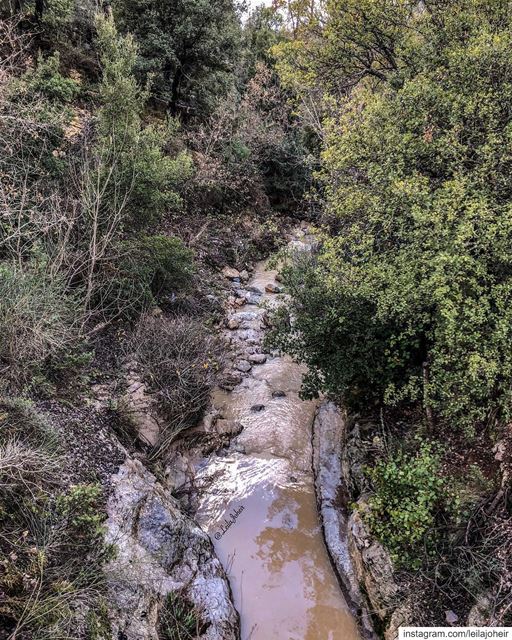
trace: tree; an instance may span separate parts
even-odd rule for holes
[[[387,76],[375,83],[371,74],[360,75],[359,81],[326,123],[322,177],[332,235],[314,261],[290,270],[287,281],[295,297],[293,326],[283,323],[279,332],[281,343],[310,365],[309,391],[328,390],[362,406],[375,401],[401,406],[422,404],[429,421],[437,419],[452,426],[471,429],[492,421],[509,419],[512,406],[509,390],[512,379],[512,318],[510,307],[512,292],[512,182],[510,178],[512,73],[510,17],[505,17],[502,5],[476,0],[472,2],[448,2],[407,18],[396,36],[413,62],[404,74],[399,65],[379,63],[378,70]],[[340,69],[351,61],[352,53],[340,48]]]
[[[240,44],[240,25],[236,6],[233,0],[166,0],[162,2],[154,0],[114,0],[113,5],[115,18],[121,30],[133,34],[140,48],[138,71],[143,79],[153,78],[152,95],[168,104],[172,114],[198,115],[210,111],[215,106],[216,98],[226,93],[233,80],[232,72]]]

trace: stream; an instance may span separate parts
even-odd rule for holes
[[[249,281],[236,292],[239,297],[231,311],[232,329],[226,331],[236,355],[234,369],[243,371],[242,380],[230,391],[216,389],[211,400],[222,421],[235,421],[243,426],[241,433],[233,439],[228,447],[199,462],[196,468],[196,481],[202,488],[196,520],[209,534],[230,581],[235,606],[241,616],[241,640],[355,640],[359,637],[356,625],[347,607],[325,546],[317,511],[312,464],[311,429],[317,405],[316,401],[303,401],[299,397],[303,369],[287,357],[262,355],[264,305],[285,304],[283,294],[267,292],[278,287],[276,273],[263,262],[257,265]],[[290,243],[299,250],[307,250],[309,238],[301,229]],[[246,295],[245,303],[241,306],[240,297]]]

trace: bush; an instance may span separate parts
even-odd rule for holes
[[[164,153],[163,148],[175,132],[175,127],[163,127],[147,126],[142,130],[137,143],[136,151],[131,158],[127,158],[127,173],[132,179],[129,202],[127,210],[135,227],[140,228],[159,222],[163,213],[172,209],[180,209],[182,205],[182,199],[178,192],[180,187],[193,173],[193,161],[186,151],[179,152],[174,159]]]
[[[417,39],[394,15],[409,3],[381,5],[369,1],[375,20],[408,48],[395,67],[380,70],[381,83],[362,80],[325,123],[322,176],[330,232],[315,263],[291,280],[296,324],[288,337],[296,353],[310,365],[312,388],[351,398],[358,395],[361,407],[375,401],[405,408],[422,405],[429,422],[469,431],[509,420],[512,413],[510,388],[512,380],[512,219],[510,213],[512,186],[509,157],[512,151],[511,120],[508,105],[512,98],[512,28],[499,3],[436,3],[435,19],[428,10],[403,18],[414,22],[423,35]],[[348,51],[338,68],[362,62],[353,49],[353,30],[361,29],[361,21],[348,19],[348,6],[357,17],[359,2],[333,3],[329,37],[335,52]],[[361,46],[375,35],[365,31],[361,35]]]
[[[156,318],[146,315],[139,320],[132,337],[130,347],[141,367],[144,378],[154,393],[161,414],[165,420],[164,430],[161,434],[160,449],[165,448],[180,431],[197,423],[208,404],[211,392],[216,382],[221,363],[222,350],[219,340],[205,327],[199,322],[188,318]]]
[[[369,510],[364,515],[372,531],[388,549],[395,564],[400,567],[420,568],[425,556],[433,553],[436,547],[440,519],[452,505],[453,496],[449,489],[447,479],[440,475],[440,457],[431,443],[422,443],[417,453],[412,455],[399,451],[394,455],[377,463],[374,467],[366,470],[367,474],[372,481],[374,493],[369,501]]]
[[[62,76],[60,72],[60,57],[58,52],[44,59],[39,53],[37,65],[34,71],[27,74],[25,78],[29,93],[39,93],[50,99],[65,103],[69,103],[77,96],[79,89],[79,85],[75,80]]]
[[[176,189],[192,174],[193,167],[191,159],[185,151],[172,158],[163,151],[177,130],[177,121],[171,119],[164,125],[143,125],[142,116],[149,94],[138,85],[133,72],[138,50],[132,38],[119,36],[112,19],[97,18],[98,44],[101,53],[102,79],[100,86],[100,107],[97,114],[98,138],[96,145],[97,154],[104,157],[101,181],[106,185],[104,196],[107,205],[116,210],[122,209],[124,215],[130,218],[135,227],[142,228],[158,221],[166,209],[180,207],[181,201]]]
[[[193,252],[187,248],[179,238],[163,236],[142,236],[123,242],[117,247],[118,259],[106,267],[100,279],[101,283],[94,304],[107,316],[120,316],[130,320],[160,301],[170,300],[189,291],[193,283],[194,273]]]
[[[48,439],[49,428],[46,422],[28,402],[13,398],[0,400],[0,526],[2,533],[0,540],[0,590],[2,594],[0,605],[0,627],[9,634],[31,638],[81,638],[90,637],[84,625],[84,612],[98,610],[105,589],[100,568],[111,552],[103,545],[101,525],[106,515],[101,508],[102,492],[97,485],[81,485],[65,488],[62,483],[62,466],[65,460],[54,451],[55,438]]]
[[[15,383],[27,383],[31,375],[44,369],[50,360],[74,346],[79,338],[80,308],[76,300],[67,293],[63,281],[57,276],[51,276],[45,271],[44,266],[34,263],[22,269],[5,264],[0,264],[0,362],[5,376]]]

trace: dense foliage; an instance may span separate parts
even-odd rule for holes
[[[392,558],[397,565],[417,567],[421,566],[421,553],[425,548],[428,554],[435,553],[441,515],[446,515],[446,511],[453,507],[451,500],[452,496],[447,485],[447,479],[439,475],[440,457],[429,444],[423,443],[414,457],[401,451],[388,459],[380,461],[376,466],[368,470],[368,474],[373,483],[375,493],[370,500],[367,518],[372,529],[383,543],[390,549]]]
[[[496,621],[510,617],[510,494],[504,462],[512,445],[503,444],[512,409],[512,13],[509,0],[278,0],[242,17],[244,3],[233,0],[114,0],[110,3],[69,0],[20,0],[0,6],[0,393],[0,436],[0,593],[0,620],[26,637],[105,637],[101,581],[93,566],[104,562],[102,490],[88,474],[73,486],[61,469],[80,467],[71,446],[64,464],[40,434],[73,432],[69,439],[89,438],[87,419],[74,431],[72,413],[90,416],[95,441],[108,442],[113,415],[137,432],[125,387],[151,394],[160,432],[153,448],[135,437],[125,444],[157,465],[182,430],[199,423],[216,382],[224,348],[212,331],[224,306],[220,269],[228,264],[244,272],[256,255],[275,249],[292,217],[309,215],[319,229],[313,251],[288,254],[282,274],[291,302],[275,314],[271,341],[308,366],[303,392],[311,396],[326,392],[363,416],[361,455],[356,464],[353,499],[372,535],[388,548],[395,565],[436,586],[429,593],[442,594],[428,623],[438,623],[441,608],[494,588]],[[172,596],[161,612],[161,635],[193,634],[200,621],[187,602]],[[41,532],[59,537],[59,553],[49,546]],[[73,540],[81,542],[79,561],[70,556]],[[42,598],[34,609],[31,596],[35,584]],[[42,412],[56,429],[47,429],[38,417]],[[110,461],[97,471],[108,477]]]
[[[239,7],[231,0],[166,2],[115,0],[111,5],[71,0],[24,0],[0,6],[0,441],[0,637],[97,640],[111,636],[105,604],[103,562],[109,558],[102,541],[106,515],[102,486],[119,465],[114,420],[133,426],[127,446],[157,464],[181,430],[199,423],[222,365],[222,347],[212,330],[212,315],[222,308],[222,280],[215,271],[229,262],[240,269],[248,266],[246,257],[277,243],[273,208],[290,211],[301,198],[309,176],[293,114],[271,64],[268,48],[277,42],[279,23],[270,12],[256,12],[244,28]],[[162,421],[161,433],[151,452],[136,427],[124,394],[143,383],[154,402],[150,408]],[[161,634],[169,638],[193,633],[197,615],[172,596],[161,613]],[[131,364],[140,382],[126,384]],[[101,388],[108,390],[99,401],[93,399]],[[40,435],[51,431],[51,447]]]
[[[133,34],[140,46],[138,65],[139,72],[146,78],[153,76],[153,92],[156,97],[167,102],[170,106],[172,113],[183,112],[192,115],[202,115],[212,109],[219,94],[226,93],[233,82],[233,70],[236,57],[240,50],[240,31],[237,8],[233,0],[179,0],[175,2],[160,2],[156,0],[114,0],[113,7],[116,20],[122,29]]]
[[[403,16],[407,3],[380,5],[368,16],[359,2],[354,23],[338,28],[350,2],[332,2],[323,56],[332,46],[344,66],[334,71],[358,84],[346,97],[338,94],[338,108],[326,122],[322,174],[328,215],[336,234],[325,242],[320,253],[292,283],[297,317],[290,347],[311,366],[311,389],[326,389],[365,401],[372,398],[394,405],[415,401],[455,429],[509,418],[512,340],[510,311],[512,220],[510,213],[511,93],[510,23],[504,19],[500,4],[451,2]],[[369,61],[370,71],[353,67],[363,54],[346,45],[346,29],[369,36],[366,18],[393,25],[392,33],[385,33],[382,55]],[[322,57],[312,65],[313,73],[326,73],[334,62]],[[374,51],[376,45],[363,41],[359,46]],[[392,49],[394,65],[384,53]],[[374,76],[386,75],[385,80],[374,81]]]

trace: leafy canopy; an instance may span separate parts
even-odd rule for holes
[[[307,391],[329,390],[359,404],[374,400],[396,405],[416,402],[449,424],[470,428],[487,420],[509,418],[512,375],[512,220],[511,209],[512,109],[511,16],[503,11],[503,3],[451,1],[411,12],[405,3],[367,2],[352,5],[354,21],[350,37],[338,24],[351,2],[331,2],[325,36],[329,47],[336,45],[341,77],[358,80],[348,95],[338,91],[336,108],[326,123],[322,173],[331,232],[316,259],[288,271],[288,283],[295,298],[293,327],[284,321],[277,331],[279,343],[311,366]],[[384,78],[348,68],[362,56],[345,45],[349,40],[373,51],[377,45],[358,40],[366,31],[365,12],[385,31],[391,23],[395,65],[374,60],[372,65]],[[331,70],[332,59],[312,59],[310,73],[319,76]],[[335,94],[328,88],[327,100]]]

